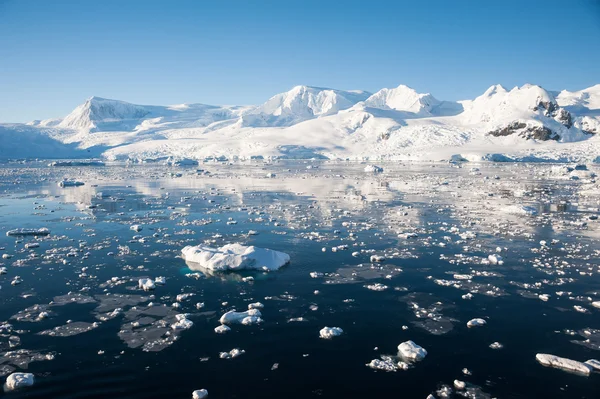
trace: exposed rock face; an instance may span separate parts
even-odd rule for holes
[[[529,126],[523,122],[515,121],[506,126],[489,132],[488,134],[495,137],[508,136],[517,133],[521,137],[528,139],[533,139],[542,141],[553,140],[559,140],[560,136],[548,128],[543,126]]]
[[[535,106],[534,106],[533,110],[536,111],[540,108],[545,109],[548,114],[555,112],[559,107],[558,106],[555,102],[551,101],[542,101],[544,100],[538,97],[537,105]]]
[[[537,99],[537,105],[533,107],[533,111],[537,111],[541,109],[545,110],[544,112],[544,116],[549,117],[553,117],[554,119],[568,128],[572,127],[573,123],[571,115],[568,111],[560,107],[556,102],[552,101],[544,101],[540,98]]]
[[[560,108],[553,113],[554,119],[568,128],[571,128],[573,124],[571,114],[563,108]]]

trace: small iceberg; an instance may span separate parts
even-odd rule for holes
[[[410,340],[400,344],[398,347],[398,351],[400,356],[405,359],[413,361],[419,361],[425,358],[428,352],[423,348]]]
[[[320,338],[326,339],[330,339],[334,337],[340,336],[343,332],[342,328],[336,327],[325,327],[319,331]]]
[[[33,386],[34,382],[34,375],[30,373],[23,373],[17,372],[9,375],[6,380],[5,387],[9,391],[25,387]]]
[[[205,268],[213,271],[242,270],[255,270],[272,271],[277,270],[290,261],[290,256],[282,252],[250,246],[245,246],[238,244],[228,244],[218,248],[214,248],[200,245],[198,246],[187,246],[182,249],[182,257],[187,262],[196,263]]]
[[[467,322],[467,327],[471,328],[474,327],[484,326],[486,323],[487,322],[483,319],[479,318],[475,318]]]
[[[262,316],[261,312],[257,309],[250,309],[245,312],[237,312],[234,310],[225,313],[219,320],[221,324],[241,324],[246,325],[259,324],[263,321],[261,317]]]

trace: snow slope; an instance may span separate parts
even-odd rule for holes
[[[565,109],[575,115],[574,122],[575,126],[583,130],[594,134],[600,132],[600,84],[582,90],[574,92],[564,90],[557,94],[556,99],[558,104]]]
[[[63,119],[53,119],[22,124],[0,125],[0,157],[83,157],[101,155],[110,160],[184,158],[199,159],[216,158],[227,159],[261,157],[353,159],[499,159],[525,160],[578,158],[592,160],[600,155],[600,140],[592,134],[600,130],[600,85],[576,92],[550,92],[539,86],[529,84],[509,90],[496,84],[475,99],[456,102],[438,100],[429,93],[423,94],[403,85],[371,94],[363,91],[346,91],[306,86],[297,86],[286,92],[274,96],[259,106],[216,106],[200,104],[184,104],[169,106],[136,105],[121,101],[92,97],[76,108]]]

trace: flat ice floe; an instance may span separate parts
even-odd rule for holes
[[[241,270],[255,270],[272,271],[277,270],[290,261],[289,255],[282,252],[251,246],[245,246],[238,244],[228,244],[218,248],[214,248],[200,245],[198,246],[187,246],[182,249],[182,256],[186,262],[196,263],[205,268],[214,271]]]
[[[241,324],[246,325],[259,324],[263,321],[261,317],[262,316],[261,312],[257,309],[250,309],[245,312],[237,312],[234,310],[228,312],[222,315],[219,321],[223,324]]]
[[[50,234],[50,230],[47,228],[36,228],[32,229],[26,228],[17,228],[19,229],[14,229],[7,232],[6,235],[9,236],[46,236]]]
[[[577,373],[587,375],[589,375],[592,369],[592,366],[581,362],[569,359],[556,356],[555,355],[538,353],[536,356],[536,360],[542,365],[560,369]]]

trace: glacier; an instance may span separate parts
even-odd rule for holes
[[[182,104],[166,106],[134,104],[92,96],[63,118],[33,121],[25,124],[0,124],[0,158],[39,158],[72,159],[98,158],[108,161],[126,161],[133,162],[164,161],[177,166],[180,160],[187,162],[210,160],[279,159],[387,160],[532,161],[600,161],[600,141],[596,133],[600,132],[600,84],[578,91],[549,91],[537,85],[527,84],[509,90],[499,85],[492,86],[474,100],[442,101],[404,85],[371,93],[360,90],[340,90],[308,86],[296,86],[286,92],[277,94],[258,106],[220,106],[201,104]]]

